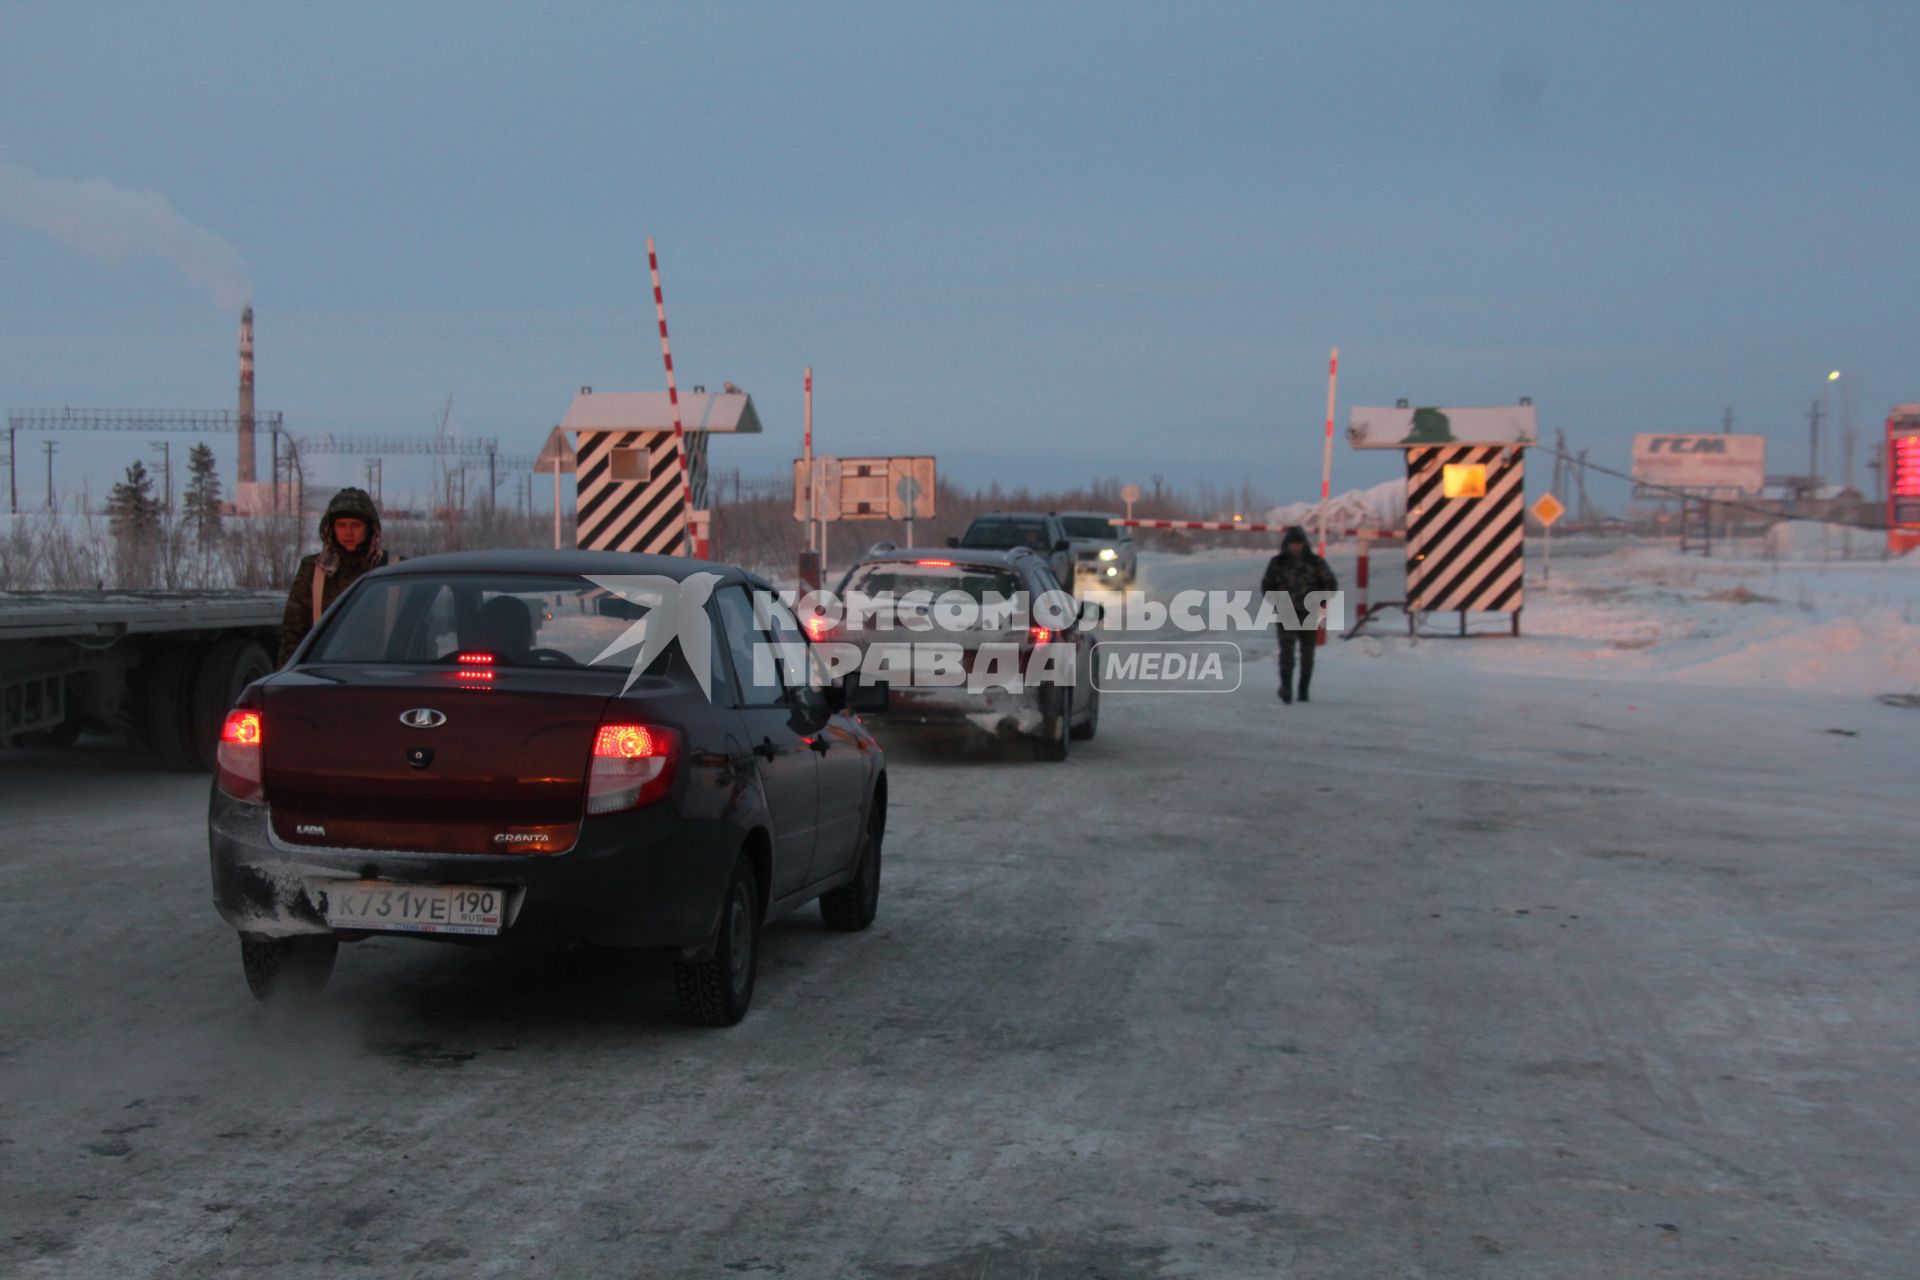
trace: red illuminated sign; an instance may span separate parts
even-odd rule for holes
[[[1920,544],[1920,408],[1903,406],[1888,418],[1885,458],[1887,486],[1889,549],[1898,554]]]
[[[1892,449],[1892,463],[1890,472],[1893,494],[1899,497],[1920,497],[1920,435],[1895,436],[1890,442]]]

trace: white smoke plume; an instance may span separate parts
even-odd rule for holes
[[[174,265],[195,285],[208,291],[223,310],[235,310],[250,301],[252,290],[242,257],[231,244],[182,217],[163,193],[126,190],[100,177],[81,180],[46,176],[0,160],[0,220],[42,233],[80,252],[115,265],[137,256],[152,256]]]

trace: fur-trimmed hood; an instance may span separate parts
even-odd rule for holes
[[[337,492],[329,503],[320,523],[321,550],[317,562],[327,576],[335,575],[343,563],[357,567],[378,567],[384,560],[379,512],[371,495],[357,487],[347,487]],[[359,552],[348,554],[336,541],[333,531],[334,520],[342,516],[360,519],[369,526],[368,539]]]

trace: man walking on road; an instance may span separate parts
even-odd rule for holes
[[[1310,545],[1305,529],[1298,525],[1290,527],[1283,537],[1280,553],[1269,560],[1262,578],[1262,593],[1282,593],[1291,601],[1293,619],[1304,618],[1308,593],[1337,591],[1337,580],[1326,561],[1309,549]],[[1308,702],[1315,655],[1317,628],[1297,629],[1289,626],[1284,611],[1279,632],[1280,700],[1291,705],[1293,698],[1293,675],[1297,648],[1300,673],[1298,689],[1300,701]]]

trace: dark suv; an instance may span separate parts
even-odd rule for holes
[[[1116,517],[1109,513],[1091,512],[1065,512],[1060,517],[1072,542],[1076,573],[1091,577],[1103,588],[1127,587],[1133,584],[1137,575],[1137,553],[1130,528],[1112,524]]]
[[[327,612],[285,669],[249,685],[224,723],[208,824],[215,907],[239,935],[246,980],[257,997],[317,992],[331,972],[339,942],[392,934],[470,943],[522,939],[662,950],[674,959],[682,1013],[697,1024],[736,1023],[751,999],[762,924],[817,899],[827,927],[856,932],[875,918],[887,792],[883,753],[853,711],[884,709],[884,689],[831,682],[798,621],[766,583],[735,567],[683,559],[598,552],[486,551],[422,557],[362,577]]]
[[[1071,541],[1065,523],[1056,513],[991,512],[975,518],[963,535],[948,542],[954,548],[992,550],[1026,549],[1038,555],[1048,566],[1058,582],[1070,590],[1074,584],[1074,565]]]
[[[873,725],[919,724],[1029,737],[1038,760],[1065,761],[1071,740],[1093,739],[1099,722],[1099,693],[1093,682],[1098,604],[1076,602],[1042,558],[1028,550],[905,549],[875,550],[847,570],[837,590],[841,603],[859,614],[807,619],[808,630],[818,638],[859,646],[859,667],[868,680],[888,683],[887,710],[865,717]]]

